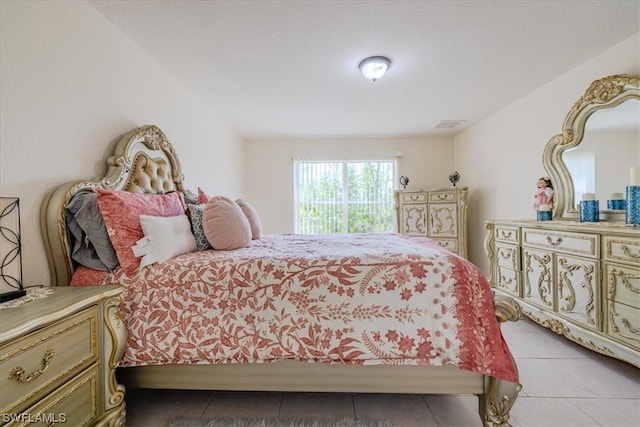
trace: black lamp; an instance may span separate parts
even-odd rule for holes
[[[21,231],[20,224],[19,198],[5,197],[0,197],[0,302],[12,300],[26,295],[22,281]]]

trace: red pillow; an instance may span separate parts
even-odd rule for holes
[[[212,197],[207,194],[199,187],[198,188],[198,195],[197,204],[207,204],[211,198]]]
[[[165,217],[185,214],[185,210],[180,193],[174,192],[161,195],[153,195],[133,193],[122,191],[96,188],[97,200],[100,211],[104,219],[108,234],[117,256],[120,265],[126,274],[130,276],[135,275],[138,271],[141,258],[135,256],[132,250],[137,241],[144,237],[140,221],[140,215],[161,216]]]

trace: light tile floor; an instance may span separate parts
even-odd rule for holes
[[[503,325],[503,333],[518,364],[523,389],[511,413],[511,422],[514,426],[527,427],[559,426],[566,427],[583,426],[640,427],[640,369],[585,349],[526,319],[518,322],[509,322]],[[127,389],[127,427],[165,427],[170,418],[182,415],[192,417],[235,416],[280,417],[313,416],[388,419],[397,427],[446,426],[456,427],[480,426],[477,397],[468,395],[442,396],[438,395],[346,394],[328,394],[188,391]]]

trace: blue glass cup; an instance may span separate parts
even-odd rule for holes
[[[626,186],[626,199],[627,203],[626,210],[626,223],[636,225],[640,224],[640,186]]]
[[[624,199],[610,199],[608,200],[607,201],[607,209],[612,210],[626,210],[626,200]]]
[[[580,202],[580,222],[599,222],[599,200],[584,200]]]
[[[548,210],[544,211],[537,211],[537,220],[540,221],[548,221],[552,220],[552,212]]]

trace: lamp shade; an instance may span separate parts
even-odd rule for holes
[[[373,56],[364,59],[360,62],[359,67],[364,77],[375,82],[378,79],[382,77],[386,73],[389,68],[391,64],[391,60],[389,58],[382,56]]]

